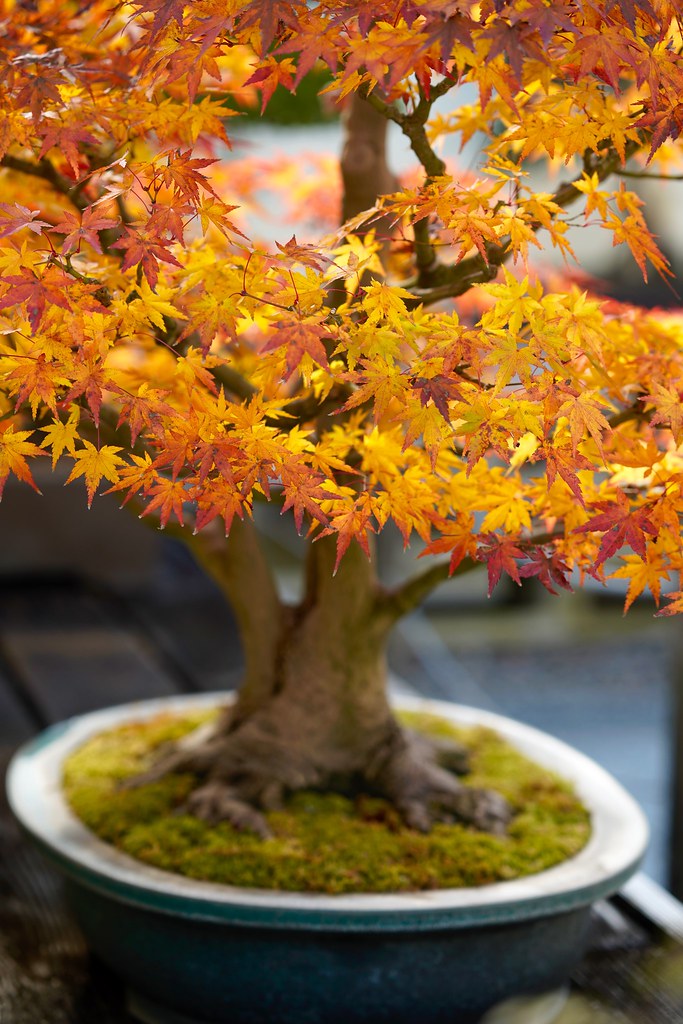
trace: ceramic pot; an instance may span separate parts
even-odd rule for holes
[[[400,706],[440,715],[459,724],[491,727],[527,756],[568,779],[592,814],[592,838],[579,854],[556,867],[527,878],[482,887],[395,894],[321,895],[246,889],[194,881],[141,864],[99,840],[72,815],[60,791],[63,758],[97,732],[167,711],[182,711],[223,701],[226,695],[192,696],[131,704],[85,715],[53,727],[18,751],[8,771],[9,803],[20,824],[64,875],[68,899],[91,947],[126,983],[132,1013],[150,1024],[447,1024],[478,1020],[489,1007],[516,994],[551,990],[563,982],[583,955],[588,937],[591,904],[615,892],[637,869],[647,845],[648,826],[637,804],[613,778],[591,760],[547,734],[489,712],[442,702],[401,699]]]

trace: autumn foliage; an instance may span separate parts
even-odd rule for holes
[[[603,302],[572,282],[572,226],[597,225],[630,251],[643,274],[670,274],[628,175],[680,174],[683,161],[683,41],[679,4],[673,0],[389,0],[320,0],[133,0],[0,0],[0,480],[13,474],[32,486],[36,459],[66,460],[92,502],[98,490],[111,487],[150,516],[198,531],[219,520],[227,532],[263,498],[280,504],[298,531],[336,538],[337,559],[391,522],[437,561],[417,576],[414,601],[449,573],[486,562],[491,589],[504,573],[516,581],[535,576],[548,588],[569,587],[574,573],[627,578],[627,606],[645,589],[659,602],[663,585],[683,569],[680,518],[683,507],[683,316]],[[242,209],[253,202],[255,183],[229,150],[236,96],[265,110],[277,85],[293,91],[311,68],[328,70],[327,100],[342,106],[361,101],[403,131],[416,157],[415,174],[327,236],[252,243]],[[477,171],[459,174],[438,155],[443,137],[484,139]],[[542,254],[550,246],[566,257],[567,274],[550,273]],[[537,161],[547,161],[552,173],[538,189]],[[665,611],[683,611],[683,593],[675,591]]]

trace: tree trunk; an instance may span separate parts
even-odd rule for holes
[[[297,607],[284,607],[263,575],[251,526],[241,525],[221,547],[204,537],[194,544],[207,568],[233,601],[244,639],[246,664],[245,683],[234,705],[209,732],[190,737],[133,783],[150,782],[172,771],[192,771],[200,778],[185,809],[209,821],[229,820],[237,827],[269,834],[264,812],[280,805],[287,794],[300,789],[324,789],[350,793],[367,791],[390,799],[410,826],[426,831],[434,819],[462,818],[490,831],[501,831],[510,815],[506,803],[495,794],[464,788],[452,772],[466,769],[466,754],[456,744],[430,742],[403,729],[395,719],[387,697],[386,643],[388,630],[373,565],[357,544],[351,544],[335,576],[336,538],[324,537],[309,546],[304,597]]]

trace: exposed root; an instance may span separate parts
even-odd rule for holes
[[[435,821],[450,822],[460,820],[472,825],[477,829],[495,834],[504,834],[512,815],[511,808],[501,795],[493,791],[464,786],[451,771],[441,766],[445,761],[463,766],[465,752],[454,745],[431,742],[397,729],[390,743],[369,770],[368,779],[375,790],[395,805],[408,826],[424,832],[428,831]]]
[[[184,743],[167,752],[155,765],[123,785],[134,787],[158,781],[170,773],[191,772],[202,780],[177,813],[189,813],[212,824],[227,820],[233,827],[266,837],[271,834],[263,812],[280,807],[286,794],[299,789],[332,789],[348,793],[365,791],[385,798],[394,805],[408,827],[427,833],[435,822],[463,821],[482,831],[504,835],[512,811],[503,797],[492,791],[466,787],[455,776],[468,771],[467,749],[450,741],[436,741],[392,725],[381,743],[368,752],[359,765],[357,752],[349,772],[340,771],[338,765],[327,772],[311,760],[310,764],[294,743],[291,750],[284,742],[254,743],[253,723],[228,734],[204,736],[201,743]],[[259,728],[258,739],[265,738]]]
[[[265,839],[271,837],[271,831],[263,814],[254,807],[239,797],[235,791],[223,783],[216,781],[211,781],[194,790],[184,805],[179,809],[179,813],[186,813],[212,824],[227,821],[237,830],[252,832]]]

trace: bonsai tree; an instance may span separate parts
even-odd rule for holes
[[[456,815],[492,831],[504,828],[509,811],[497,794],[469,791],[451,772],[463,758],[404,731],[393,717],[386,694],[385,643],[392,626],[448,577],[486,564],[490,592],[503,575],[567,589],[586,576],[628,579],[627,607],[647,588],[655,598],[682,567],[683,319],[601,300],[575,282],[572,226],[595,225],[630,250],[642,273],[670,274],[630,179],[680,175],[683,78],[680,8],[673,0],[390,0],[306,3],[302,0],[95,0],[16,0],[4,3],[1,38],[0,204],[0,477],[16,476],[35,487],[31,465],[41,455],[72,464],[69,481],[84,480],[88,503],[107,486],[144,515],[177,529],[226,593],[241,629],[246,668],[236,704],[209,736],[171,752],[149,775],[190,768],[199,778],[188,807],[196,815],[267,833],[263,811],[297,788],[364,786],[393,802],[409,826],[426,830],[435,816]],[[321,237],[252,243],[238,206],[252,202],[258,182],[229,150],[234,115],[256,99],[263,112],[277,87],[293,92],[312,69],[320,69],[325,97],[344,111],[346,139],[341,161],[343,225]],[[308,541],[303,598],[294,607],[283,602],[253,522],[254,504],[272,501]],[[390,522],[427,557],[404,583],[388,589],[376,577],[372,540]],[[386,124],[398,126],[416,157],[414,174],[399,183],[385,165]],[[464,174],[441,159],[441,139],[482,139],[481,166]],[[553,272],[543,254],[551,246],[565,258],[567,273]],[[673,589],[663,615],[683,610],[683,592]]]

